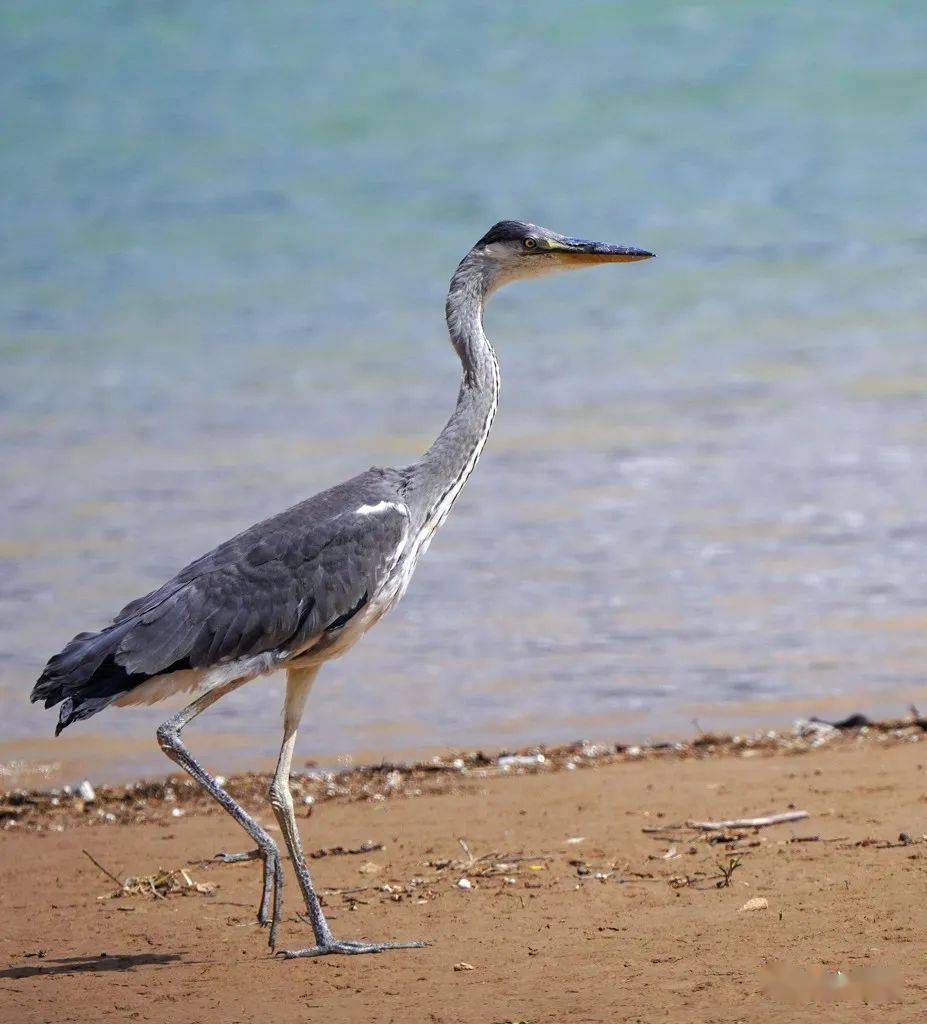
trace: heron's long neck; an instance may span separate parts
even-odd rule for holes
[[[489,290],[490,280],[484,269],[465,258],[452,279],[446,305],[447,322],[451,341],[461,361],[462,377],[455,410],[433,444],[412,469],[412,486],[422,526],[427,530],[437,528],[445,518],[477,462],[487,439],[497,407],[500,384],[499,366],[494,351],[483,330],[482,321],[483,302]]]

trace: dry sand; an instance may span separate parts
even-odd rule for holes
[[[328,1022],[599,1022],[924,1021],[927,1002],[927,839],[927,732],[914,726],[899,731],[850,730],[815,748],[812,742],[725,743],[585,757],[579,747],[550,752],[542,765],[504,769],[475,759],[461,770],[380,771],[334,780],[303,780],[296,795],[318,797],[300,823],[309,849],[383,844],[360,853],[331,853],[312,862],[336,932],[346,937],[427,939],[430,947],[365,957],[286,961],[272,958],[254,918],[260,867],[195,862],[243,845],[234,823],[204,806],[182,783],[97,794],[94,800],[9,797],[2,801],[7,824],[0,836],[0,891],[2,895],[0,1016],[4,1022]],[[796,808],[810,812],[808,820],[765,828],[703,833],[682,825],[688,820],[738,817]],[[175,893],[156,899],[145,882],[124,895],[82,852],[86,850],[120,879],[184,867],[201,892],[174,874]],[[310,940],[309,927],[297,919],[297,888],[289,879],[283,942],[300,946]],[[273,819],[258,797],[264,781],[250,777],[229,783],[269,823]],[[719,868],[739,861],[725,887]],[[758,898],[765,909],[741,909]]]

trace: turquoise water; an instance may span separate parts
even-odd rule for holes
[[[810,707],[836,694],[888,694],[927,682],[926,464],[927,8],[921,3],[650,3],[429,4],[7,4],[0,14],[0,353],[0,738],[44,736],[53,722],[24,698],[46,655],[232,532],[370,464],[411,459],[440,427],[455,400],[456,368],[442,328],[443,288],[458,258],[498,218],[519,216],[565,232],[654,249],[659,260],[520,285],[496,299],[486,318],[503,366],[503,405],[484,460],[398,611],[320,680],[300,746],[308,754],[664,730],[698,705],[800,698]],[[202,728],[241,734],[242,758],[270,752],[279,726],[280,685],[259,682],[217,706]],[[82,727],[91,735],[149,733],[158,712],[114,712]]]

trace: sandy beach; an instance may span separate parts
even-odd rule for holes
[[[0,1024],[927,1024],[927,130],[927,3],[565,3],[137,4],[103,2],[0,5],[0,208],[7,238],[0,260]],[[293,754],[292,797],[314,880],[337,939],[422,944],[377,955],[288,959],[276,954],[315,943],[288,859],[278,949],[257,921],[263,865],[216,855],[247,851],[248,836],[177,768],[178,709],[216,698],[184,735],[190,751],[286,850],[268,794],[271,772]]]
[[[858,728],[723,737],[646,748],[570,746],[503,757],[449,754],[416,767],[386,765],[339,775],[305,773],[294,782],[303,835],[335,929],[346,937],[425,939],[429,947],[369,957],[287,961],[272,957],[254,917],[260,874],[257,864],[218,865],[212,855],[243,846],[233,822],[210,808],[180,777],[92,793],[6,794],[0,803],[4,826],[0,844],[3,1021],[254,1021],[529,1022],[861,1020],[923,1020],[927,863],[924,722]],[[228,787],[274,829],[262,792],[267,778],[250,775],[228,780]],[[808,818],[764,827],[699,829],[690,824],[807,810]],[[288,877],[283,944],[308,943],[295,886]]]

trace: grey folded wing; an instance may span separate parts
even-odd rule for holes
[[[328,631],[343,627],[370,600],[401,549],[408,529],[408,514],[401,504],[382,500],[368,505],[352,503],[351,510],[319,515],[322,510],[306,503],[248,530],[193,563],[159,589],[127,605],[105,630],[81,634],[51,659],[32,692],[32,700],[44,700],[46,708],[63,701],[58,731],[74,721],[95,714],[121,695],[153,676],[189,669],[204,669],[261,654],[285,654],[305,648]]]

